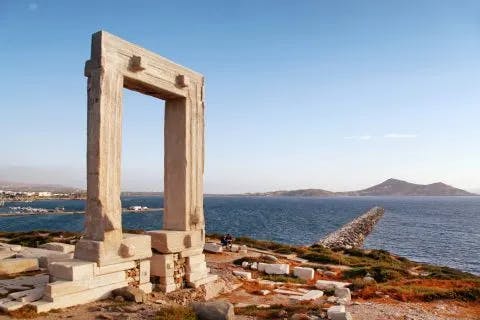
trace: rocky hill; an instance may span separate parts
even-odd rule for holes
[[[405,181],[391,178],[379,184],[362,190],[345,192],[333,192],[321,189],[307,189],[284,191],[277,191],[262,193],[251,193],[247,195],[266,196],[314,196],[318,197],[325,196],[475,196],[477,195],[467,191],[450,186],[441,182],[426,185],[410,183]]]
[[[475,194],[448,185],[441,182],[423,185],[421,184],[415,184],[393,178],[385,181],[379,184],[366,189],[352,192],[345,192],[344,195],[367,196],[381,196],[385,195],[392,196],[471,196]]]

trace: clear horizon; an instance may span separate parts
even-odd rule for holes
[[[86,117],[86,79],[83,75],[84,62],[89,58],[91,33],[103,29],[204,74],[206,78],[206,152],[205,193],[235,193],[314,188],[336,191],[346,191],[366,188],[392,177],[418,184],[441,182],[473,192],[480,192],[480,152],[474,147],[480,137],[480,93],[477,87],[480,79],[480,3],[473,1],[421,1],[414,3],[371,1],[347,1],[339,5],[331,2],[305,1],[300,5],[285,1],[274,1],[226,3],[221,1],[169,3],[137,2],[134,10],[111,1],[72,3],[41,1],[1,1],[0,6],[0,38],[3,44],[0,56],[4,64],[0,93],[2,97],[0,180],[85,187]],[[137,191],[163,191],[163,101],[124,90],[123,189]],[[174,14],[158,13],[182,11],[183,19]]]

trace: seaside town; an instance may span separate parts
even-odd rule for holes
[[[80,199],[85,199],[86,195],[85,192],[80,191],[72,192],[62,192],[40,191],[20,191],[4,190],[0,190],[0,204],[9,201],[22,201],[27,202],[37,200],[60,199],[67,199],[71,200]]]

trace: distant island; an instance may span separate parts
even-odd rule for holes
[[[362,190],[342,192],[334,192],[321,189],[312,189],[284,190],[267,192],[247,193],[240,195],[253,196],[291,196],[314,197],[353,196],[478,196],[478,194],[473,193],[439,182],[431,184],[422,185],[391,178],[377,185]],[[59,185],[51,184],[34,184],[0,181],[0,201],[30,201],[42,199],[86,199],[86,190]],[[121,193],[121,197],[154,196],[163,196],[163,192],[145,192],[125,191]],[[205,196],[234,196],[240,194],[205,194]]]
[[[342,196],[476,196],[478,195],[467,191],[450,186],[441,182],[434,183],[425,185],[410,183],[409,182],[391,178],[381,183],[366,189],[356,191],[340,192],[334,192],[321,189],[305,189],[282,191],[276,191],[260,193],[248,193],[245,195],[254,196],[292,196],[315,197]]]

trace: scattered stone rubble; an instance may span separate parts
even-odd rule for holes
[[[0,310],[4,311],[11,311],[23,307],[31,302],[36,301],[42,298],[45,288],[45,287],[49,280],[49,276],[46,274],[40,274],[32,276],[23,276],[12,279],[0,280],[0,294],[7,296],[1,299],[0,300]]]
[[[383,215],[385,210],[380,207],[374,207],[367,212],[348,223],[336,231],[328,235],[317,243],[318,244],[328,248],[343,248],[348,249],[360,247],[362,246],[365,239],[372,231],[376,223],[380,220]]]
[[[260,290],[256,293],[263,296],[272,294],[286,296],[294,303],[299,303],[309,301],[314,301],[320,299],[332,304],[338,304],[328,309],[328,318],[335,320],[347,320],[352,319],[351,314],[345,311],[345,305],[351,304],[351,293],[348,287],[352,283],[327,280],[317,280],[315,283],[315,289],[312,289],[312,281],[315,277],[315,269],[308,267],[300,267],[298,266],[293,268],[293,276],[306,280],[307,284],[297,284],[271,281],[261,279],[261,277],[253,279],[252,272],[236,270],[231,272],[243,281],[254,282],[267,289]],[[272,254],[268,260],[276,263],[251,262],[245,261],[242,262],[242,268],[246,269],[255,270],[268,274],[277,274],[290,275],[290,265],[287,263],[282,263],[275,257]],[[256,306],[256,308],[270,308],[270,305],[263,304],[255,305],[247,303],[238,303],[235,307],[242,308]],[[304,314],[294,314],[291,319],[318,319],[318,317]],[[334,289],[334,296],[324,297],[324,290],[331,290]],[[265,254],[260,257],[265,261]]]

